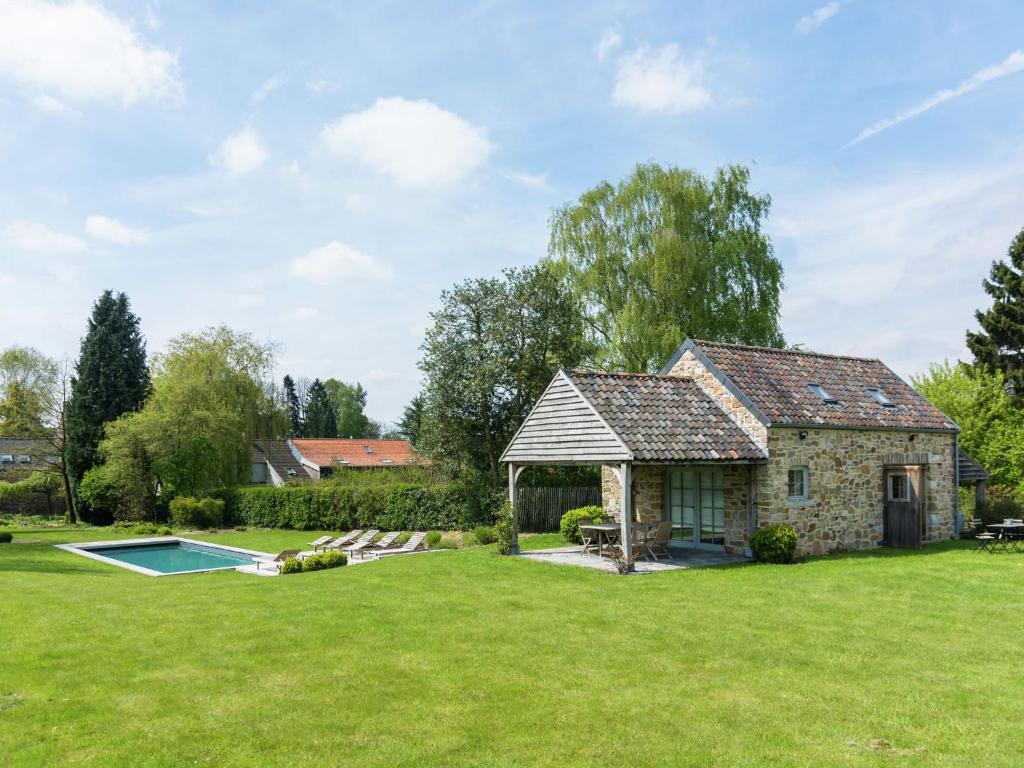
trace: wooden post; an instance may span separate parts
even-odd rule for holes
[[[509,499],[511,507],[511,537],[510,554],[520,554],[520,549],[518,539],[518,521],[516,491],[516,486],[520,470],[515,463],[508,463],[509,481]]]
[[[621,538],[620,542],[623,555],[627,562],[631,561],[633,552],[632,533],[632,518],[633,512],[631,487],[632,483],[631,472],[631,463],[625,462],[620,465],[621,502],[620,510]],[[635,571],[635,567],[631,562],[628,570]]]
[[[985,503],[985,480],[976,480],[975,495],[976,503]]]

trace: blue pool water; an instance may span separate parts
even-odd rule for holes
[[[116,560],[149,569],[164,574],[172,574],[192,571],[234,567],[253,563],[253,557],[243,553],[186,542],[175,541],[146,544],[134,544],[121,546],[88,548],[88,551]]]

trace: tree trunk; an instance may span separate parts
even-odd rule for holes
[[[73,525],[77,523],[77,512],[69,478],[67,470],[62,461],[60,471],[63,482],[65,492],[67,520],[69,524]]]

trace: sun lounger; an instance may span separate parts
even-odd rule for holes
[[[310,543],[307,545],[310,546],[316,551],[319,548],[327,545],[334,541],[336,537],[332,536],[323,536]]]
[[[377,558],[385,556],[411,553],[425,547],[424,541],[427,535],[425,532],[418,532],[413,534],[405,544],[398,548],[381,550],[373,553]]]
[[[350,544],[364,533],[363,529],[357,529],[338,537],[329,543],[324,545],[324,549],[340,549]]]
[[[354,542],[347,546],[341,548],[341,550],[350,556],[355,553],[371,545],[373,538],[381,532],[376,529],[372,529],[365,532]],[[337,549],[339,547],[331,547]]]
[[[402,531],[394,531],[386,534],[378,541],[368,540],[365,541],[361,540],[346,549],[350,556],[358,555],[361,559],[367,554],[373,551],[390,547],[397,538],[401,535]]]
[[[282,563],[288,558],[297,557],[301,554],[300,550],[285,550],[272,558],[253,558],[258,571],[262,565],[275,570],[279,570]]]

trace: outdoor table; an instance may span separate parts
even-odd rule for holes
[[[1002,543],[1004,550],[1011,546],[1016,550],[1020,551],[1018,542],[1024,538],[1024,523],[998,523],[986,525],[986,528],[998,534],[999,539]]]
[[[613,542],[613,534],[620,534],[621,530],[619,525],[614,523],[592,523],[590,524],[582,524],[578,527],[582,529],[594,530],[597,534],[598,548],[599,557],[603,554],[602,549],[602,538],[610,548]]]

